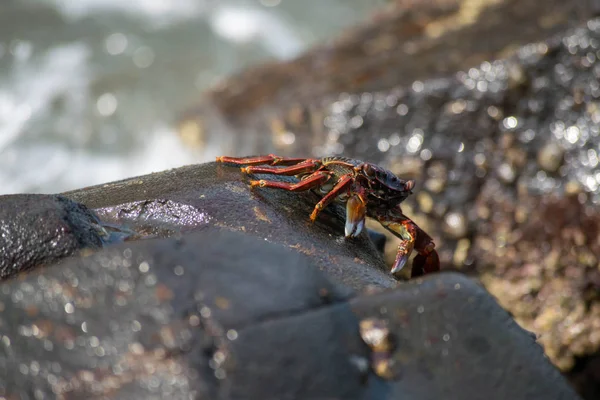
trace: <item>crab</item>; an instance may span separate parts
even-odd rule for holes
[[[346,205],[345,238],[356,238],[363,230],[367,216],[376,220],[384,227],[401,240],[394,263],[390,272],[395,276],[405,266],[413,250],[418,253],[413,260],[412,276],[418,276],[440,270],[440,263],[433,239],[414,222],[403,214],[400,204],[411,194],[415,184],[415,180],[402,180],[390,171],[372,163],[338,156],[319,158],[286,158],[271,154],[266,156],[246,157],[217,157],[216,162],[244,165],[240,170],[246,174],[263,174],[295,176],[300,180],[296,183],[292,183],[260,179],[250,181],[251,187],[272,188],[295,192],[312,190],[321,197],[310,215],[310,220],[314,222],[325,207],[335,201]]]

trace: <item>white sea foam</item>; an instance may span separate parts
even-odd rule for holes
[[[115,154],[96,153],[86,149],[73,150],[61,143],[45,144],[33,144],[10,150],[13,154],[0,158],[0,193],[13,193],[34,192],[43,193],[64,191],[164,170],[196,162],[197,155],[185,148],[175,133],[164,127],[159,127],[148,136],[148,140],[136,151],[126,156]],[[218,150],[209,151],[214,158]],[[12,162],[18,154],[19,162]]]
[[[0,83],[0,194],[24,192],[56,192],[170,168],[198,161],[198,156],[187,150],[178,138],[176,133],[164,126],[156,126],[150,129],[150,133],[144,132],[144,138],[131,154],[109,154],[98,152],[93,149],[73,146],[74,139],[81,134],[78,127],[86,122],[86,107],[89,103],[89,85],[93,78],[88,61],[89,53],[85,45],[75,44],[50,50],[39,59],[20,65],[14,65],[6,80]],[[58,96],[62,97],[69,114],[65,117],[71,129],[64,129],[64,138],[51,141],[44,137],[31,137],[21,141],[29,129],[49,116],[51,121],[52,103]],[[35,126],[43,134],[45,126]],[[206,152],[215,153],[219,151],[214,149]]]
[[[214,9],[209,16],[210,25],[215,33],[225,39],[238,44],[253,42],[258,43],[274,56],[280,59],[289,59],[298,55],[304,47],[302,39],[286,24],[280,19],[260,8],[254,7],[244,7],[222,6]]]
[[[48,111],[50,103],[58,94],[67,92],[72,94],[70,107],[81,107],[81,99],[87,95],[86,87],[90,77],[85,64],[89,54],[85,46],[81,43],[52,49],[42,56],[39,62],[21,62],[17,59],[10,73],[4,81],[0,81],[0,153],[15,141],[33,116],[38,116]]]
[[[53,193],[111,181],[211,159],[216,155],[231,153],[234,139],[226,120],[222,120],[218,135],[211,133],[201,154],[185,147],[169,124],[184,107],[170,103],[175,98],[197,98],[198,90],[172,72],[169,67],[207,68],[197,73],[216,77],[229,70],[243,68],[249,43],[264,50],[264,55],[282,59],[294,57],[307,46],[306,26],[312,22],[286,19],[285,14],[274,9],[285,8],[285,1],[276,7],[262,7],[258,1],[213,0],[23,0],[24,7],[42,3],[53,7],[67,22],[52,28],[42,40],[39,36],[43,23],[25,35],[0,40],[0,56],[3,66],[0,76],[0,194],[31,192]],[[332,0],[327,9],[333,14],[359,6],[361,1]],[[81,33],[81,22],[92,19],[94,27],[87,36]],[[157,29],[145,38],[130,33],[141,27],[149,32]],[[200,55],[208,61],[193,63]],[[165,54],[175,59],[165,62]],[[249,141],[254,137],[248,134],[244,140]],[[29,22],[15,20],[16,25]],[[317,32],[322,26],[312,26]],[[219,116],[216,109],[212,118]],[[266,2],[273,6],[279,2]],[[207,35],[206,27],[213,31]]]
[[[104,0],[40,0],[55,6],[66,18],[75,19],[79,19],[104,12],[112,12],[124,14],[134,17],[144,19],[148,24],[166,25],[184,20],[195,18],[203,13],[212,1],[206,0]]]

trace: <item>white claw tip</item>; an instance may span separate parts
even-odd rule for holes
[[[351,222],[346,222],[345,227],[345,237],[351,237],[354,226],[353,225]]]
[[[396,261],[391,271],[392,275],[393,274],[400,272],[403,269],[407,262],[409,257],[408,255],[405,255],[396,260]]]
[[[362,231],[364,227],[365,221],[363,218],[361,221],[360,220],[356,226],[355,233],[354,231],[353,237],[358,237]]]
[[[351,238],[358,237],[362,231],[364,227],[365,222],[364,217],[363,219],[357,222],[349,222],[351,221],[346,222],[345,227],[345,236],[348,238],[353,237]]]

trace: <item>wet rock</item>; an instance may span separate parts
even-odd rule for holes
[[[258,398],[268,399],[329,397],[334,398],[363,398],[365,373],[351,363],[351,357],[367,358],[367,349],[354,329],[358,322],[345,302],[351,292],[330,282],[304,256],[274,244],[239,233],[210,229],[181,239],[151,240],[118,245],[86,257],[69,260],[21,279],[5,281],[0,292],[0,327],[0,396],[11,398],[63,397],[68,398],[204,398],[221,399]],[[269,385],[264,384],[266,378],[274,382]]]
[[[600,390],[589,385],[589,382],[600,381],[600,356],[595,356],[581,363],[583,367],[582,369],[574,371],[571,374],[570,379],[575,382],[575,387],[580,388],[581,396],[585,399],[591,399],[600,398]]]
[[[564,154],[564,149],[554,143],[549,143],[539,151],[537,160],[541,168],[548,172],[554,173],[558,170],[562,163]]]
[[[0,281],[16,274],[39,266],[52,264],[85,248],[94,249],[102,246],[103,237],[106,233],[100,228],[98,218],[84,206],[61,196],[41,195],[8,195],[0,197],[0,264]]]
[[[462,238],[466,236],[468,232],[468,223],[465,215],[459,212],[451,212],[445,215],[445,230],[447,234],[456,239]]]
[[[392,353],[395,347],[395,336],[390,330],[386,320],[374,318],[367,318],[360,321],[359,327],[361,337],[366,344],[371,348],[371,355],[370,364],[374,373],[381,378],[390,380],[397,379],[394,372],[394,362]]]
[[[519,398],[526,399],[540,398],[573,399],[579,398],[557,370],[545,361],[543,350],[529,332],[525,331],[477,284],[461,275],[445,273],[431,276],[423,280],[414,280],[400,289],[351,300],[353,311],[364,321],[377,320],[381,335],[374,340],[379,344],[379,351],[391,352],[387,369],[396,377],[391,382],[390,398],[432,399],[447,398],[476,399],[484,393],[486,398],[499,399]]]
[[[367,233],[370,239],[373,243],[380,254],[382,255],[384,254],[387,238],[385,235],[379,232],[369,229],[367,229]]]
[[[507,184],[510,184],[514,182],[516,178],[516,173],[515,169],[511,165],[507,163],[503,163],[498,167],[497,171],[498,175],[501,180],[502,181]]]
[[[577,365],[578,355],[596,353],[600,347],[600,336],[596,333],[600,328],[600,271],[598,265],[600,250],[600,220],[596,208],[582,206],[576,197],[561,198],[556,196],[549,196],[541,200],[524,196],[520,197],[520,205],[530,210],[528,218],[523,223],[516,223],[511,217],[512,207],[507,207],[508,198],[496,192],[485,194],[495,209],[496,218],[489,222],[492,232],[498,233],[489,245],[481,235],[475,239],[470,254],[481,269],[495,265],[481,274],[482,281],[491,293],[498,297],[500,304],[509,309],[523,327],[534,332],[542,333],[540,340],[548,355],[562,370],[569,371]]]
[[[573,1],[547,0],[541,8],[537,0],[478,2],[467,2],[459,0],[435,0],[426,2],[394,1],[360,26],[348,31],[332,42],[318,46],[294,60],[268,64],[246,70],[220,83],[207,93],[201,102],[184,113],[180,123],[180,134],[190,146],[200,142],[209,147],[219,138],[219,144],[228,143],[224,153],[243,155],[275,151],[292,155],[311,154],[316,143],[321,145],[331,131],[342,137],[345,132],[335,130],[336,117],[330,118],[325,126],[322,121],[331,116],[326,108],[340,93],[349,94],[335,106],[339,111],[361,104],[363,109],[376,104],[378,108],[389,106],[396,108],[402,117],[404,105],[396,90],[379,97],[372,93],[398,86],[419,88],[425,81],[470,68],[482,62],[505,58],[519,48],[532,42],[541,41],[597,14],[596,0],[579,0]],[[506,71],[510,88],[518,88],[526,77],[526,71],[518,64]],[[352,124],[357,127],[371,125],[359,114]],[[466,104],[458,102],[453,110],[469,109]],[[386,143],[395,142],[386,134]],[[404,136],[404,132],[399,128],[395,133]],[[224,134],[232,140],[222,140]],[[520,30],[511,29],[520,25]]]
[[[366,75],[324,92],[316,88],[304,106],[309,124],[292,124],[286,117],[290,99],[298,99],[296,85],[309,86],[300,79],[271,83],[279,86],[272,97],[265,96],[257,104],[243,89],[234,94],[226,85],[207,95],[218,117],[230,116],[232,136],[259,135],[260,151],[275,151],[287,154],[339,154],[375,162],[403,172],[402,178],[417,178],[417,189],[427,191],[427,196],[411,196],[405,205],[433,211],[414,218],[435,240],[443,265],[455,264],[457,268],[485,278],[483,282],[522,325],[546,338],[542,343],[551,360],[563,370],[580,369],[577,362],[595,357],[600,351],[596,325],[599,296],[589,296],[597,289],[597,237],[600,197],[600,110],[598,106],[600,95],[600,20],[591,2],[550,3],[542,12],[537,4],[501,1],[482,6],[471,25],[444,25],[448,10],[438,5],[436,17],[424,8],[423,25],[413,24],[413,31],[392,37],[414,51],[405,61],[423,66],[422,72],[385,62],[380,63],[381,74]],[[285,129],[295,134],[296,142],[283,148],[276,147],[264,133],[272,119],[286,120]],[[451,43],[457,43],[463,57],[445,72],[428,67],[431,56],[445,66],[444,52],[456,49]],[[277,65],[281,70],[297,65],[311,65],[328,52],[317,49],[296,62]],[[521,43],[509,30],[517,14],[531,35]],[[425,46],[437,42],[417,27],[447,26],[438,37],[446,46]],[[455,215],[464,215],[469,229],[448,229]],[[485,55],[489,37],[494,37],[497,53]],[[481,36],[481,32],[495,25],[499,35]],[[253,153],[256,149],[245,145],[231,151]],[[562,7],[582,12],[568,12],[554,21],[549,15],[560,16]],[[385,27],[372,23],[371,32],[386,33]],[[444,165],[443,181],[431,166]],[[388,81],[387,68],[394,70],[396,81]],[[561,321],[579,321],[575,328],[568,328]],[[270,67],[264,67],[258,76],[269,76]],[[569,293],[568,301],[558,301],[562,292]],[[258,81],[248,79],[255,71],[242,76],[254,85]],[[312,77],[324,88],[323,77]],[[357,36],[347,35],[343,40],[357,40]],[[525,235],[532,231],[553,233]],[[600,388],[600,380],[589,384]],[[577,244],[575,237],[587,238]],[[540,11],[548,16],[538,19]],[[404,170],[395,166],[409,164]],[[463,41],[449,42],[460,36]]]
[[[103,222],[124,227],[135,232],[138,237],[167,237],[213,226],[221,227],[255,236],[267,241],[281,244],[295,252],[307,255],[324,271],[337,281],[357,289],[373,284],[382,287],[393,287],[397,282],[390,276],[381,256],[364,231],[357,239],[344,240],[345,209],[337,205],[328,206],[320,215],[315,223],[310,223],[309,216],[319,197],[311,192],[296,193],[273,189],[250,188],[248,177],[241,173],[239,166],[217,163],[200,164],[65,193],[65,196],[86,205],[96,213]],[[269,179],[295,180],[295,178],[269,176]]]
[[[430,166],[427,170],[427,175],[430,178],[424,183],[425,188],[434,193],[438,194],[443,191],[446,185],[447,181],[447,169],[443,163],[437,162]]]
[[[2,283],[0,287],[0,356],[0,396],[11,398],[204,398],[228,400],[249,398],[272,399],[333,399],[440,398],[468,400],[480,398],[482,392],[490,399],[576,399],[562,377],[545,359],[530,335],[519,328],[485,291],[468,279],[454,274],[443,274],[370,295],[360,295],[329,280],[307,256],[241,232],[209,228],[180,238],[156,239],[114,245],[86,257],[68,259],[54,266]],[[366,341],[360,335],[361,320],[384,321],[385,338]],[[385,381],[375,374],[372,363],[383,353],[388,353],[392,375]]]
[[[432,212],[434,204],[433,205],[433,201],[432,197],[426,192],[424,191],[418,193],[416,198],[419,207],[424,213],[428,214]]]

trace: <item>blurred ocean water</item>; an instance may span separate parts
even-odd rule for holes
[[[174,131],[173,122],[177,114],[199,99],[203,90],[224,76],[265,60],[293,58],[313,44],[330,37],[361,20],[385,1],[337,0],[130,0],[3,0],[0,16],[0,194],[31,192],[58,192],[208,160],[221,153],[218,141],[202,153],[186,149]]]

